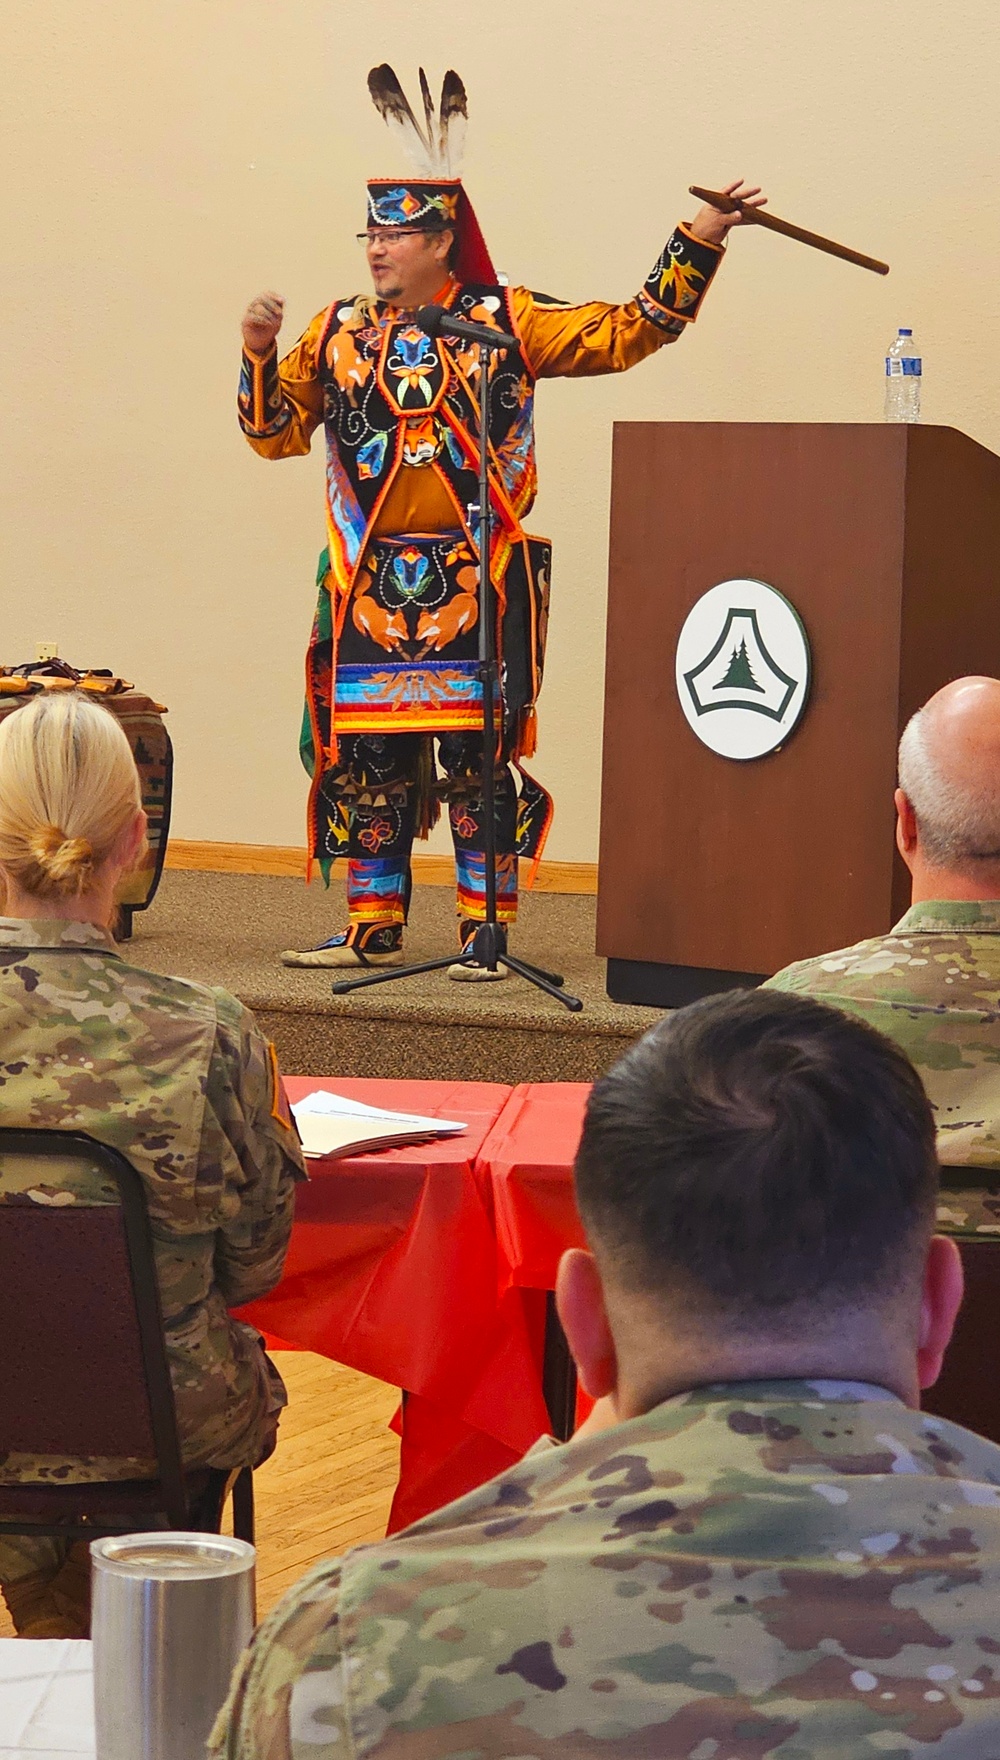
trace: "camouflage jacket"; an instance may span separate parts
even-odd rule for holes
[[[769,980],[768,987],[816,998],[856,1015],[899,1044],[917,1068],[935,1111],[943,1175],[940,1230],[967,1238],[1000,1233],[1000,901],[934,901],[914,905],[888,935],[789,966]],[[957,1171],[965,1167],[984,1170],[969,1178]]]
[[[884,1389],[842,1382],[778,1381],[701,1387],[663,1403],[641,1418],[562,1446],[540,1443],[512,1470],[403,1532],[312,1570],[262,1624],[244,1660],[210,1746],[217,1760],[430,1760],[444,1755],[469,1760],[654,1760],[882,1760],[932,1751],[937,1760],[996,1760],[1000,1746],[1000,1448],[944,1420],[909,1409]]]
[[[255,1461],[285,1399],[279,1377],[265,1357],[256,1333],[232,1320],[227,1309],[265,1294],[280,1278],[292,1221],[294,1180],[303,1168],[300,1145],[283,1097],[274,1054],[245,1008],[227,992],[143,971],[122,961],[107,933],[92,924],[0,918],[0,1122],[8,1126],[71,1127],[119,1149],[141,1173],[147,1198],[182,1447],[188,1465],[233,1466]],[[0,1163],[0,1203],[117,1202],[116,1191],[85,1166],[61,1164],[51,1183],[39,1184],[38,1164],[6,1156]],[[148,1472],[149,1463],[0,1454],[0,1481],[46,1477],[99,1479]]]

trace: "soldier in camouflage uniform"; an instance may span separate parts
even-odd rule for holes
[[[0,727],[0,871],[7,883],[7,916],[0,918],[0,1115],[5,1125],[79,1129],[120,1150],[141,1174],[148,1206],[183,1457],[188,1467],[238,1468],[264,1459],[273,1448],[285,1389],[255,1330],[234,1320],[227,1310],[265,1294],[280,1278],[292,1221],[294,1181],[304,1167],[273,1053],[246,1009],[227,992],[143,971],[122,960],[107,929],[115,884],[143,839],[137,777],[125,736],[103,708],[75,697],[32,702]],[[0,1538],[0,1584],[19,1629],[40,1636],[85,1631],[86,1575],[61,1541]],[[74,824],[39,831],[13,821],[11,779],[68,728],[76,740],[82,812]],[[0,1163],[0,1204],[72,1205],[117,1202],[115,1188],[81,1163],[68,1161],[40,1181],[37,1163],[6,1155]],[[19,1455],[0,1451],[0,1481],[132,1478],[153,1473],[153,1461]],[[109,851],[87,783],[86,764],[104,742],[121,768],[121,802],[109,817],[117,832]]]
[[[765,1760],[881,1760],[930,1752],[944,1760],[1000,1756],[1000,1448],[916,1409],[921,1387],[934,1379],[962,1290],[957,1248],[932,1233],[937,1177],[931,1112],[912,1068],[881,1036],[823,1005],[760,992],[715,998],[669,1016],[594,1087],[576,1168],[578,1199],[594,1254],[568,1253],[560,1270],[559,1309],[584,1383],[600,1404],[569,1445],[541,1441],[515,1469],[392,1538],[315,1568],[262,1625],[248,1653],[210,1746],[217,1760],[529,1760]]]
[[[820,999],[855,1014],[897,1042],[918,1069],[934,1109],[944,1189],[937,1223],[944,1232],[971,1239],[1000,1234],[1000,680],[968,677],[947,685],[911,719],[900,742],[896,843],[912,874],[912,906],[889,933],[788,967],[769,981],[769,987]]]

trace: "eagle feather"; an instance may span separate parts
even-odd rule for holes
[[[439,111],[439,154],[449,176],[458,176],[461,170],[467,125],[467,96],[463,82],[454,70],[449,69],[444,76]]]
[[[448,70],[444,77],[437,114],[424,68],[418,71],[424,118],[423,127],[418,121],[391,66],[385,63],[370,70],[368,78],[369,91],[376,108],[416,169],[425,177],[455,178],[460,174],[467,123],[467,97],[463,82],[454,70]]]
[[[437,147],[437,127],[434,104],[426,74],[424,68],[419,67],[419,82],[424,114],[424,123],[426,136],[430,146],[432,160],[435,160]]]
[[[385,63],[371,70],[368,77],[369,92],[377,110],[416,168],[425,176],[434,176],[436,154],[432,149],[430,140],[423,132],[412,110],[395,73],[389,64]]]

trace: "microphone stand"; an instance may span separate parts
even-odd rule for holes
[[[371,972],[359,977],[334,981],[331,992],[337,996],[380,983],[393,982],[456,965],[483,966],[493,972],[500,966],[520,976],[573,1012],[582,1011],[582,1000],[563,991],[564,978],[511,956],[507,950],[506,927],[497,920],[495,784],[496,735],[495,706],[500,696],[495,643],[495,602],[491,576],[491,519],[489,489],[489,372],[491,352],[507,343],[479,341],[479,400],[478,417],[479,467],[478,506],[472,510],[478,524],[478,603],[479,611],[478,674],[482,687],[483,723],[482,784],[486,916],[462,952],[395,969]]]

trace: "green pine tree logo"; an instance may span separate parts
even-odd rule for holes
[[[713,688],[717,691],[733,687],[752,691],[762,694],[766,694],[765,690],[756,680],[753,674],[744,637],[741,641],[738,649],[734,648],[725,677]]]

